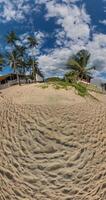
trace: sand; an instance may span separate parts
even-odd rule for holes
[[[75,94],[73,90],[68,91],[62,90],[55,90],[52,88],[43,89],[33,85],[21,86],[15,86],[1,91],[0,98],[0,176],[0,200],[106,200],[106,108],[105,95],[98,95],[99,101],[89,98],[83,98]]]

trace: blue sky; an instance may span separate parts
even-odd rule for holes
[[[39,66],[47,77],[51,75],[55,76],[59,75],[63,75],[65,71],[65,64],[70,55],[74,54],[81,49],[88,49],[91,53],[90,65],[97,65],[97,71],[93,72],[95,77],[95,78],[99,78],[106,79],[106,0],[0,0],[0,44],[1,52],[5,50],[6,46],[5,39],[6,34],[12,30],[13,30],[24,39],[25,35],[29,34],[33,32],[38,39],[39,45],[35,53],[37,57],[39,62]],[[5,72],[6,73],[8,69],[6,67]]]

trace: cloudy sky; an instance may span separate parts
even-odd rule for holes
[[[5,50],[6,46],[5,41],[5,37],[7,33],[13,30],[19,35],[23,38],[26,35],[33,32],[38,39],[39,43],[38,49],[36,51],[36,55],[38,58],[39,66],[43,71],[46,76],[50,76],[63,75],[65,68],[65,64],[69,56],[81,49],[88,49],[91,53],[90,65],[96,65],[98,70],[94,72],[94,76],[105,79],[106,77],[106,0],[0,0],[0,45],[1,51]]]

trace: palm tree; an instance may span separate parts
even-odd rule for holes
[[[64,80],[70,82],[71,83],[75,83],[78,77],[78,73],[75,71],[71,71],[67,73],[64,75]]]
[[[21,45],[17,45],[17,41],[19,40],[15,32],[13,31],[12,31],[7,35],[6,40],[9,45],[10,45],[11,49],[7,54],[8,63],[9,63],[14,72],[15,74],[16,72],[17,77],[17,81],[19,81],[19,76],[20,68],[22,68],[23,67],[22,62],[26,48],[25,47]]]
[[[16,47],[15,47],[17,51],[18,55],[18,56],[23,58],[25,54],[26,47],[21,45],[16,45]]]
[[[13,52],[7,53],[7,56],[6,54],[8,61],[9,66],[10,65],[13,70],[14,73],[16,73],[17,69],[17,51],[15,50],[11,51]]]
[[[28,39],[28,45],[29,49],[32,49],[32,56],[29,60],[31,65],[30,65],[32,68],[32,75],[34,79],[35,82],[36,80],[36,60],[34,54],[34,49],[38,44],[37,40],[35,36],[28,36],[27,41]]]
[[[19,68],[22,75],[23,74],[24,75],[25,74],[26,62],[26,54],[25,56],[26,47],[21,45],[16,45],[16,49],[15,47],[17,54],[17,68]]]
[[[18,59],[17,55],[16,42],[18,39],[16,33],[13,31],[12,31],[6,36],[6,40],[8,44],[9,46],[10,44],[11,50],[9,50],[9,51],[6,56],[7,56],[8,62],[9,66],[10,65],[14,72],[15,73],[17,74],[17,80],[18,82],[18,78],[17,63],[17,57]]]
[[[37,46],[38,44],[37,40],[35,36],[28,36],[27,38],[28,42],[28,46],[31,48],[33,48]]]
[[[13,70],[13,71],[17,76],[17,82],[19,82],[19,72],[20,62],[21,64],[20,59],[18,55],[17,49],[13,49],[12,52],[8,53],[7,54],[8,63],[11,67]]]
[[[91,76],[91,70],[96,68],[94,67],[88,67],[88,65],[90,57],[90,53],[86,50],[80,50],[78,53],[70,58],[69,59],[67,64],[67,68],[70,69],[71,69],[71,71],[77,72],[75,73],[79,76],[76,76],[82,80],[83,78],[87,79],[87,77]]]
[[[36,74],[38,71],[38,64],[37,60],[32,59],[32,57],[29,57],[28,61],[27,62],[27,70],[28,68],[28,71],[29,69],[31,74],[32,78],[36,78]],[[30,70],[30,69],[31,69],[32,70]]]
[[[17,42],[18,38],[15,32],[13,31],[11,31],[6,37],[6,39],[7,43],[11,46],[15,46],[16,44],[16,40]]]

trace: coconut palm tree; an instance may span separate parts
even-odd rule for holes
[[[29,60],[31,65],[30,65],[32,68],[32,75],[35,82],[36,80],[36,65],[37,67],[36,63],[37,65],[36,60],[34,54],[34,49],[38,44],[37,40],[35,36],[28,36],[27,41],[28,39],[28,45],[29,49],[32,49],[32,55]]]
[[[18,82],[18,77],[17,64],[17,60],[18,56],[17,55],[16,42],[18,39],[16,33],[13,31],[11,31],[6,37],[7,44],[10,45],[10,49],[11,48],[7,54],[6,54],[8,62],[9,66],[10,65],[14,72],[15,73],[17,74],[17,80]]]
[[[16,73],[17,69],[17,51],[16,50],[12,50],[12,52],[8,52],[6,55],[8,60],[8,64],[10,65],[13,70],[14,73]]]
[[[37,46],[38,44],[37,40],[35,36],[28,36],[27,38],[28,42],[28,46],[31,48],[33,48]]]
[[[89,76],[91,76],[91,70],[95,69],[94,65],[93,67],[88,67],[88,65],[90,57],[90,53],[86,50],[80,50],[77,54],[69,58],[67,65],[67,68],[71,70],[72,71],[76,72],[76,73],[81,80],[84,78],[85,79]]]
[[[15,46],[16,44],[16,40],[17,42],[18,38],[15,32],[13,31],[11,31],[6,37],[6,39],[7,43],[11,46]]]
[[[78,77],[78,73],[75,71],[69,71],[71,72],[67,72],[64,76],[64,80],[70,82],[71,83],[75,83]]]
[[[11,49],[10,48],[8,54],[7,52],[8,65],[9,63],[12,68],[15,74],[16,72],[17,76],[17,81],[19,81],[19,74],[20,68],[24,67],[22,65],[22,61],[24,58],[24,54],[26,49],[27,48],[21,45],[17,44],[17,40],[18,42],[19,40],[15,32],[13,31],[9,33],[6,38],[7,43],[9,44]]]
[[[15,47],[17,51],[19,57],[23,58],[25,54],[26,48],[25,46],[21,45],[16,45],[16,47]]]
[[[36,78],[36,73],[37,73],[39,69],[38,68],[38,64],[37,60],[32,59],[32,57],[29,57],[28,61],[27,62],[27,69],[30,70],[30,71],[32,78],[35,78],[34,81]]]
[[[26,69],[26,47],[21,45],[16,45],[16,49],[15,47],[17,53],[17,57],[18,65],[17,66],[20,70],[23,75],[25,74],[25,69],[26,71],[25,67]]]
[[[21,61],[20,63],[20,58],[18,54],[17,49],[13,49],[12,51],[7,53],[7,55],[6,55],[8,60],[8,64],[10,65],[13,70],[13,71],[17,76],[17,82],[19,82],[19,69],[20,65]]]

